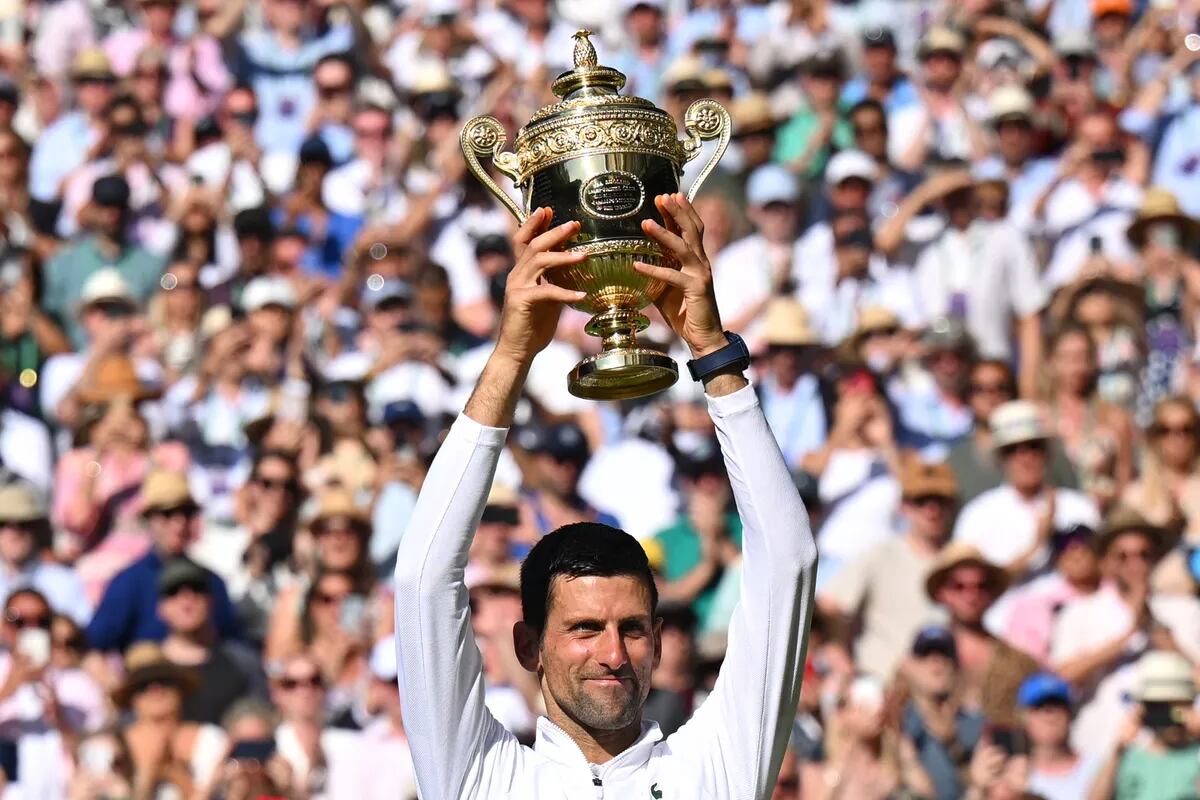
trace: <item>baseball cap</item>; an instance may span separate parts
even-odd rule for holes
[[[295,293],[290,283],[286,279],[276,276],[260,276],[250,281],[244,289],[241,299],[241,308],[247,313],[271,306],[276,306],[291,310],[295,308],[297,304]]]
[[[1053,44],[1056,51],[1064,57],[1074,56],[1087,57],[1094,57],[1095,49],[1090,31],[1077,29],[1065,31],[1055,37]]]
[[[994,125],[1004,120],[1016,118],[1032,119],[1034,111],[1034,102],[1032,96],[1023,88],[1016,86],[1004,86],[994,90],[988,98],[990,118]]]
[[[976,53],[976,62],[982,69],[989,70],[994,69],[1002,65],[1006,62],[1011,66],[1017,66],[1025,60],[1024,54],[1020,47],[1010,40],[999,38],[994,38],[983,42],[979,47]]]
[[[960,33],[950,28],[939,26],[935,26],[930,28],[920,42],[918,50],[918,55],[922,60],[935,53],[943,52],[961,56],[966,47],[965,39]]]
[[[410,285],[404,280],[397,278],[389,278],[384,280],[376,286],[369,284],[364,288],[361,298],[362,305],[365,310],[375,310],[385,302],[394,301],[401,301],[407,304],[411,300],[412,294]]]
[[[748,204],[756,206],[763,206],[773,203],[794,203],[798,201],[800,194],[797,182],[793,174],[779,164],[766,164],[755,169],[748,179],[746,193]]]
[[[508,255],[512,254],[512,247],[507,237],[500,234],[486,234],[478,239],[475,244],[475,255],[478,258],[486,254],[495,254]]]
[[[181,587],[190,587],[200,591],[206,591],[209,585],[209,577],[207,571],[197,563],[186,557],[177,557],[167,562],[163,567],[158,580],[158,590],[160,594],[166,595]]]
[[[933,654],[941,654],[957,662],[957,649],[953,635],[945,626],[931,625],[922,628],[918,633],[912,645],[912,655],[922,657]]]
[[[126,180],[118,175],[106,175],[96,180],[93,185],[92,192],[92,202],[101,206],[116,208],[124,210],[128,208],[130,197],[130,188]]]
[[[1095,19],[1110,14],[1117,14],[1123,16],[1131,16],[1133,12],[1133,4],[1132,0],[1092,0],[1092,14]]]
[[[319,135],[313,135],[304,140],[300,147],[298,156],[300,164],[317,163],[332,166],[333,160],[329,148]]]
[[[414,427],[422,427],[425,423],[426,419],[424,414],[416,403],[410,400],[397,400],[384,405],[380,417],[382,423],[389,426],[396,425],[408,425]]]
[[[830,159],[826,167],[825,178],[827,185],[836,186],[851,178],[857,178],[874,184],[878,176],[877,166],[874,160],[865,153],[859,150],[844,150],[839,152]]]
[[[82,288],[79,299],[80,312],[95,304],[101,303],[118,304],[124,305],[132,309],[137,308],[138,304],[127,283],[119,271],[111,266],[96,271],[87,279]]]
[[[865,29],[862,35],[861,40],[863,48],[872,48],[885,47],[894,50],[898,49],[893,31],[887,27],[877,26],[873,26]]]
[[[1035,707],[1052,702],[1070,705],[1071,699],[1071,692],[1069,684],[1062,678],[1052,672],[1038,672],[1026,678],[1020,685],[1017,695],[1017,705],[1021,708]]]

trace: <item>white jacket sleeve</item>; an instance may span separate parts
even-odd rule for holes
[[[729,627],[726,656],[713,692],[689,722],[666,741],[670,753],[696,774],[704,774],[703,784],[713,797],[769,798],[787,745],[799,697],[815,583],[817,552],[808,517],[779,449],[751,386],[732,394],[708,400],[743,529],[743,555],[740,597]]]
[[[464,574],[470,543],[477,528],[508,429],[484,427],[462,414],[453,425],[430,468],[398,549],[395,573],[395,604],[398,676],[404,720],[421,797],[432,800],[475,797],[486,788],[492,775],[504,775],[511,779],[518,770],[522,747],[485,708],[481,657],[472,633]]]

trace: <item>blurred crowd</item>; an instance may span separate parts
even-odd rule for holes
[[[750,343],[755,387],[813,521],[821,556],[802,700],[773,799],[1158,800],[1200,796],[1200,348],[1200,1],[1163,0],[11,0],[0,7],[0,785],[17,800],[415,798],[398,688],[390,579],[396,550],[431,458],[487,359],[512,255],[513,219],[466,170],[458,138],[466,118],[490,112],[514,132],[552,97],[550,82],[571,64],[574,31],[590,28],[602,62],[627,74],[626,92],[653,100],[681,123],[693,100],[714,97],[732,112],[733,142],[696,199],[724,323]],[[571,310],[534,368],[465,571],[491,713],[528,742],[543,700],[512,650],[520,558],[542,534],[578,519],[617,524],[642,541],[660,580],[663,654],[646,712],[669,735],[704,701],[729,646],[725,631],[739,593],[741,528],[701,391],[688,380],[643,401],[583,402],[567,392],[567,371],[599,345]],[[659,318],[643,340],[687,360]]]

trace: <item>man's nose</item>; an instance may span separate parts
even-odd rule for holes
[[[598,644],[597,660],[608,669],[614,671],[624,666],[629,660],[624,640],[619,630],[614,627],[606,629]]]

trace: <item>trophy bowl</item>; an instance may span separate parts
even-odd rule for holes
[[[641,311],[660,297],[667,285],[633,269],[634,261],[678,269],[680,264],[641,231],[645,218],[664,223],[653,201],[656,195],[678,192],[683,166],[701,153],[705,140],[717,143],[687,195],[692,199],[727,147],[732,127],[727,111],[713,100],[698,100],[686,110],[684,121],[687,138],[681,139],[672,116],[645,99],[618,94],[626,76],[614,69],[599,65],[587,30],[575,33],[574,68],[561,74],[551,86],[561,101],[539,110],[517,134],[513,151],[504,151],[508,133],[495,117],[479,116],[467,121],[459,140],[470,171],[522,223],[534,208],[551,207],[555,222],[579,221],[580,231],[563,249],[587,254],[580,264],[548,271],[545,278],[557,285],[587,294],[572,307],[593,315],[584,330],[601,339],[601,352],[582,361],[568,375],[568,390],[575,396],[597,400],[629,399],[653,394],[672,386],[679,375],[675,361],[662,352],[638,345],[637,335],[650,324]],[[494,180],[479,159],[486,158],[521,191],[523,205],[518,205]]]

